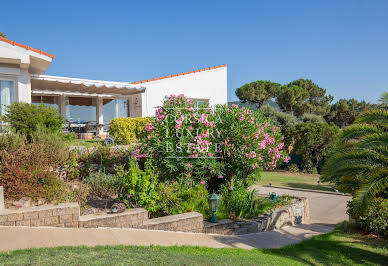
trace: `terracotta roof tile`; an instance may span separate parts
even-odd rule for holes
[[[145,80],[133,82],[130,83],[132,84],[137,84],[146,83],[159,80],[175,77],[185,75],[196,73],[204,71],[212,70],[215,69],[225,67],[228,65],[226,64],[222,64],[224,65],[221,65],[205,68],[197,70],[187,72],[176,74],[169,75],[156,78]]]
[[[45,52],[44,51],[33,48],[26,45],[21,44],[14,41],[9,40],[6,38],[0,36],[0,41],[3,41],[15,46],[17,46],[23,48],[27,50],[31,50],[32,51],[49,57],[53,59],[54,59],[55,56],[49,53]]]

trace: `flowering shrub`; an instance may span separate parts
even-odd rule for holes
[[[111,120],[109,130],[109,134],[113,136],[116,143],[121,144],[130,144],[141,138],[144,134],[144,129],[148,131],[147,126],[145,127],[151,120],[146,117],[141,117],[133,118],[129,117],[123,118],[115,118]]]
[[[284,144],[278,128],[273,126],[258,113],[244,108],[240,109],[237,105],[225,106],[194,108],[193,102],[182,95],[171,95],[156,111],[156,120],[146,125],[147,134],[142,146],[145,152],[138,150],[134,156],[138,158],[145,156],[150,158],[159,171],[159,175],[162,180],[175,180],[181,183],[195,182],[206,183],[209,190],[218,190],[220,185],[227,182],[232,184],[234,180],[241,180],[246,183],[251,173],[261,168],[274,169],[279,160],[288,161],[288,156],[283,152]]]

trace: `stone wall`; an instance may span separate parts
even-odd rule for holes
[[[96,214],[80,216],[79,221],[79,227],[89,228],[106,227],[115,227],[124,228],[122,227],[131,228],[136,228],[144,224],[148,219],[148,213],[145,209],[139,208],[131,209],[127,210],[122,213],[114,214]]]
[[[189,212],[189,213],[173,215],[157,218],[151,219],[145,222],[140,228],[144,229],[155,230],[171,231],[190,232],[198,233],[203,231],[203,215],[199,213],[195,212]]]
[[[309,208],[308,198],[296,198],[298,199],[293,199],[291,204],[281,208],[276,209],[268,218],[268,228],[271,230],[280,228],[284,226],[301,224],[310,223]]]
[[[63,203],[65,204],[53,205],[46,205],[23,208],[17,210],[13,210],[5,209],[0,211],[0,225],[7,226],[45,226],[68,227],[78,227],[78,221],[80,214],[80,209],[78,203]]]
[[[267,231],[278,229],[284,226],[294,225],[308,223],[310,222],[308,198],[298,198],[292,200],[291,204],[274,210],[274,211],[255,218],[247,220],[235,221],[227,219],[222,220],[215,224],[213,223],[205,222],[203,232],[208,233],[228,235],[237,235]]]
[[[148,218],[148,212],[143,208],[130,209],[118,214],[97,214],[80,216],[80,209],[78,203],[67,203],[56,205],[47,205],[24,208],[17,210],[10,210],[8,209],[0,210],[0,226],[41,226],[74,227],[93,228],[104,227],[127,228],[134,228],[154,230],[189,232],[199,233],[199,232],[229,235],[236,235],[266,231],[277,229],[289,225],[295,225],[305,223],[309,223],[309,206],[307,198],[298,198],[292,200],[291,204],[277,209],[272,212],[256,218],[244,221],[222,220],[216,224],[204,222],[202,214],[196,212],[174,215],[151,219]]]

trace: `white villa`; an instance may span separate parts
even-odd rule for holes
[[[92,124],[96,125],[96,134],[103,135],[112,118],[119,117],[130,117],[153,116],[156,106],[160,105],[167,95],[174,94],[183,94],[197,102],[207,102],[211,105],[227,103],[227,65],[221,65],[193,71],[135,82],[121,82],[83,79],[58,76],[44,75],[54,58],[54,55],[7,39],[0,36],[0,117],[5,111],[4,105],[8,105],[14,102],[41,103],[55,107],[65,117],[69,124],[82,125]]]

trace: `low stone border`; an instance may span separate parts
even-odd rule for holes
[[[9,226],[45,226],[68,227],[78,227],[78,221],[80,214],[80,209],[78,203],[62,203],[64,204],[52,205],[48,205],[36,206],[14,210],[5,209],[0,211],[0,225]]]
[[[237,221],[226,219],[219,221],[219,223],[213,223],[205,222],[204,227],[204,233],[209,233],[227,235],[238,235],[268,231],[281,228],[281,227],[300,224],[308,223],[310,222],[309,209],[309,203],[307,198],[297,198],[292,200],[291,204],[274,210],[273,212],[257,217],[253,219]]]
[[[155,230],[187,232],[200,233],[211,233],[228,235],[253,233],[278,229],[284,226],[305,223],[309,223],[309,206],[307,198],[297,198],[292,200],[291,204],[277,209],[270,213],[250,220],[242,221],[223,220],[215,224],[204,222],[202,214],[195,212],[173,215],[151,219],[148,218],[148,212],[144,209],[140,208],[127,210],[122,213],[112,214],[96,214],[80,216],[80,209],[78,203],[66,203],[55,205],[46,205],[23,208],[16,210],[6,209],[0,210],[0,226],[46,226],[84,228],[96,228],[100,227],[123,228],[133,228]]]
[[[313,192],[317,193],[330,194],[344,196],[351,196],[351,194],[347,193],[334,192],[318,190],[307,189],[299,188],[287,187],[281,186],[265,185],[261,185],[264,187],[270,187],[282,189],[296,190],[299,191]]]
[[[144,209],[140,208],[131,209],[127,210],[122,213],[114,214],[98,214],[84,215],[79,217],[78,227],[90,228],[107,227],[117,227],[121,228],[125,227],[128,228],[136,228],[144,224],[148,219],[148,212]]]

